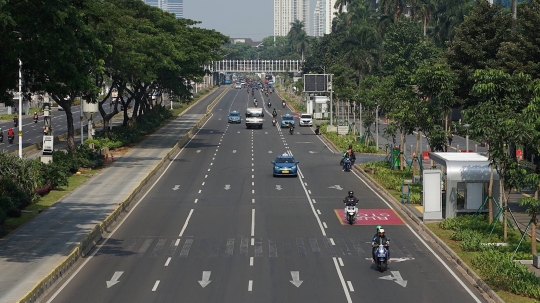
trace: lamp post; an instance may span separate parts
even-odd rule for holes
[[[19,156],[22,160],[23,156],[22,151],[23,147],[22,142],[23,144],[23,133],[22,112],[22,71],[21,73],[22,66],[22,62],[19,58],[19,72],[18,93],[18,125],[19,131],[18,129],[19,145]]]
[[[471,125],[469,124],[464,124],[463,126],[467,129],[466,138],[466,152],[469,152],[469,129]]]
[[[376,148],[378,152],[379,142],[379,126],[378,122],[379,118],[378,117],[379,106],[377,103],[376,108],[376,139]]]

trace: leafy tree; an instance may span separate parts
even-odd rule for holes
[[[291,24],[291,28],[287,36],[289,40],[289,44],[292,50],[297,52],[301,54],[302,61],[304,59],[304,54],[307,50],[309,46],[309,40],[307,35],[304,29],[305,26],[303,21],[296,20]]]
[[[9,5],[7,0],[0,0],[0,45],[2,45],[2,54],[0,57],[0,102],[2,102],[9,106],[13,101],[13,96],[12,91],[17,85],[19,66],[17,49],[19,50],[18,37],[14,31],[16,31],[16,26],[15,21],[12,17],[11,6]]]
[[[475,4],[471,13],[457,29],[454,39],[450,45],[447,54],[448,63],[455,72],[458,78],[455,95],[460,99],[466,101],[465,105],[470,106],[475,105],[469,95],[474,83],[474,74],[477,69],[493,67],[497,65],[496,58],[501,43],[508,40],[508,25],[510,21],[510,17],[499,5],[492,5],[486,0],[479,0]]]
[[[402,0],[383,0],[379,1],[378,6],[382,13],[389,16],[392,16],[393,24],[397,24],[400,17],[406,5],[406,2]]]
[[[523,124],[524,112],[532,95],[530,88],[531,82],[530,76],[523,74],[510,75],[499,70],[477,70],[474,75],[475,82],[471,91],[471,95],[477,105],[464,111],[465,121],[471,124],[470,130],[471,134],[488,142],[488,151],[491,164],[498,172],[503,191],[503,206],[505,207],[504,222],[506,222],[508,196],[505,192],[515,188],[521,181],[522,170],[514,156],[511,155],[509,145],[525,142],[527,138]],[[490,218],[492,217],[492,207],[491,200],[489,204]],[[506,224],[504,224],[504,236],[506,240]]]

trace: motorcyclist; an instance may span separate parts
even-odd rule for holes
[[[343,201],[344,202],[346,206],[355,206],[358,204],[359,200],[354,196],[354,192],[352,191],[348,191],[348,196],[345,197]],[[356,209],[355,216],[355,218],[358,214],[358,209]]]
[[[258,103],[256,99],[254,102],[254,106],[257,107],[258,105]]]
[[[348,149],[343,155],[342,159],[340,163],[342,166],[343,171],[345,171],[346,167],[346,159],[349,159],[351,162],[351,167],[353,163],[352,156],[352,154],[351,154]]]
[[[34,120],[37,121],[38,119],[38,113],[36,112],[34,112]]]
[[[274,118],[277,117],[277,112],[275,108],[274,107],[272,114],[272,115]]]
[[[14,123],[14,126],[17,127],[18,123],[18,117],[14,117],[13,119]]]
[[[348,149],[347,152],[349,152],[350,160],[351,160],[351,164],[354,165],[356,159],[354,151],[352,147],[352,144],[350,144]]]
[[[289,123],[289,130],[291,134],[294,132],[294,124],[293,123]]]
[[[3,142],[3,131],[1,127],[0,130],[0,142]]]
[[[14,137],[14,133],[13,128],[9,128],[8,131],[8,139],[10,137]]]
[[[389,249],[390,243],[390,239],[386,237],[384,228],[380,228],[377,235],[372,241],[373,250],[372,251],[372,263],[375,263],[375,253],[379,245],[383,245],[385,246],[387,250],[388,258],[387,262],[390,263],[390,247]]]
[[[272,100],[268,99],[268,107],[271,107],[271,101]]]

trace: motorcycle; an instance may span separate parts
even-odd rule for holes
[[[37,123],[38,121],[38,117],[39,116],[35,115],[33,121],[34,119],[34,123]]]
[[[316,126],[315,133],[317,135],[321,134],[320,133],[320,126]]]
[[[347,173],[348,172],[350,171],[352,167],[352,163],[350,159],[348,158],[347,157],[344,161],[344,169]]]
[[[285,102],[283,100],[282,105],[282,107],[285,108]]]
[[[293,135],[294,131],[294,127],[290,127],[289,130],[290,134]]]
[[[3,137],[4,139],[3,133],[0,133],[0,143],[3,143]]]
[[[345,209],[346,218],[350,225],[351,225],[354,223],[356,219],[357,207],[352,205],[347,205]]]
[[[11,145],[12,144],[14,140],[14,136],[8,136],[8,141]]]
[[[271,102],[268,102],[267,104],[268,108],[271,108]]]
[[[14,127],[17,127],[18,125],[18,118],[14,118],[13,122],[14,120]]]
[[[255,108],[256,107],[258,107],[258,104],[256,100],[254,103]]]
[[[276,126],[277,122],[278,121],[274,118],[272,121],[272,125],[275,126]]]
[[[380,271],[380,272],[384,272],[387,268],[388,262],[388,253],[387,248],[383,245],[379,245],[375,252],[375,258],[377,266]]]

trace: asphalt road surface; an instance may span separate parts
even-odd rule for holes
[[[308,128],[297,127],[294,134],[271,125],[271,112],[268,108],[263,129],[246,129],[244,124],[227,125],[227,116],[230,110],[239,110],[242,114],[254,99],[243,90],[232,89],[214,107],[212,116],[196,136],[188,143],[165,173],[124,221],[98,248],[93,256],[85,259],[80,267],[47,297],[48,302],[333,302],[485,302],[480,294],[457,273],[453,272],[391,208],[354,173],[342,171],[339,165],[340,154],[335,154]],[[381,273],[372,265],[370,241],[378,224],[382,224],[391,240],[392,262],[386,272]],[[271,161],[284,152],[293,154],[300,163],[299,177],[273,178]],[[342,202],[348,190],[353,190],[360,201],[361,216],[354,226],[344,224],[336,214],[345,207]],[[271,97],[280,115],[285,113],[277,96],[273,93]]]
[[[43,115],[40,115],[36,124],[33,120],[33,115],[28,115],[23,117],[22,121],[23,131],[23,148],[39,142],[43,142]],[[0,126],[2,129],[4,136],[4,141],[0,145],[0,151],[13,152],[18,150],[19,138],[16,135],[13,144],[9,144],[7,138],[7,131],[10,127],[14,128],[14,131],[17,135],[18,128],[15,128],[13,121],[0,121]],[[52,123],[55,135],[59,135],[67,132],[67,120],[65,111],[60,111],[56,108],[52,108]],[[73,106],[72,109],[75,129],[80,129],[80,124],[79,120],[80,112],[80,106]],[[101,120],[101,116],[98,112],[98,115],[94,121]],[[87,125],[87,120],[85,119],[82,125]],[[106,111],[109,108],[105,107]]]

